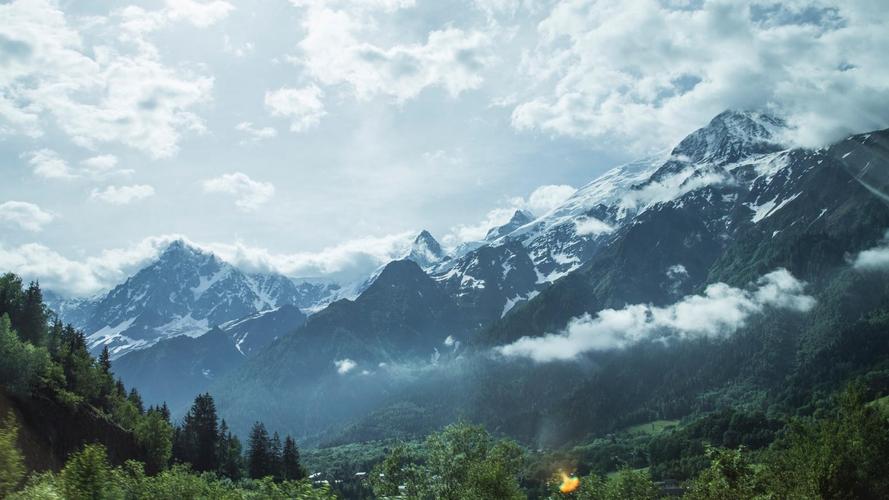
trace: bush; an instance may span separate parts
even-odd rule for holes
[[[0,498],[4,498],[12,492],[20,484],[24,474],[23,456],[16,446],[16,442],[18,435],[18,426],[12,413],[10,412],[0,427]]]

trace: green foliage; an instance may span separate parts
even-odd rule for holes
[[[211,395],[208,393],[197,396],[191,408],[184,418],[183,426],[176,436],[176,456],[179,461],[190,463],[196,471],[204,472],[217,471],[219,467],[218,450],[219,436],[218,421],[215,404]]]
[[[232,434],[229,430],[224,419],[220,426],[220,438],[218,446],[218,451],[220,474],[233,480],[239,480],[243,475],[244,463],[242,455],[242,446],[238,437]]]
[[[708,446],[705,454],[710,461],[710,466],[691,482],[686,497],[690,500],[720,500],[751,499],[757,497],[761,492],[761,488],[757,483],[753,467],[748,456],[741,448],[732,450],[716,448]]]
[[[146,413],[144,417],[139,419],[133,430],[137,441],[146,451],[146,469],[151,473],[156,473],[168,466],[172,453],[173,429],[160,410],[152,409]]]
[[[659,496],[659,490],[652,481],[647,471],[624,468],[607,479],[596,474],[592,474],[581,478],[578,488],[574,492],[563,494],[559,490],[562,480],[560,476],[555,476],[550,483],[551,487],[550,499],[564,498],[580,500],[656,500]]]
[[[72,455],[60,473],[61,489],[66,499],[71,500],[101,500],[121,498],[122,494],[116,472],[109,464],[104,446],[98,445],[86,445],[83,450]]]
[[[29,395],[31,391],[40,386],[49,383],[60,376],[53,366],[48,351],[42,347],[36,347],[30,343],[19,339],[16,333],[11,327],[11,321],[7,315],[3,314],[0,318],[0,383],[13,393],[20,395]]]
[[[23,489],[4,498],[19,500],[87,500],[170,500],[193,499],[246,500],[270,499],[274,500],[307,499],[332,500],[336,498],[327,487],[314,488],[308,481],[287,481],[276,483],[271,478],[234,482],[211,473],[196,474],[188,465],[176,465],[153,476],[146,474],[142,462],[128,461],[121,467],[113,467],[109,464],[104,447],[96,445],[88,445],[81,451],[72,455],[59,475],[47,473],[33,475]]]
[[[260,422],[256,422],[253,427],[250,434],[248,444],[247,461],[248,473],[251,478],[256,479],[261,479],[267,477],[274,477],[278,474],[280,457],[274,449],[273,442],[268,433],[264,425]]]
[[[284,480],[299,480],[305,478],[306,474],[300,462],[300,455],[295,441],[292,437],[287,436],[284,443],[281,462],[282,467],[282,476]]]
[[[18,435],[18,427],[14,415],[10,412],[0,427],[0,498],[6,497],[10,493],[20,484],[24,474],[23,456],[16,446],[16,442]]]
[[[506,499],[525,498],[519,484],[519,477],[523,462],[523,451],[514,442],[506,440],[495,441],[482,427],[460,423],[448,426],[441,432],[430,435],[418,457],[409,456],[405,447],[399,445],[371,472],[371,480],[374,491],[378,496],[404,495],[408,498],[465,499],[501,498]]]
[[[784,498],[889,498],[889,423],[877,410],[865,404],[865,391],[861,384],[853,384],[838,396],[834,415],[825,419],[794,422],[785,438],[774,447],[772,458],[768,459],[765,475],[769,490]]]

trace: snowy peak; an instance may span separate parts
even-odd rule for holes
[[[723,165],[736,162],[750,155],[772,153],[786,148],[779,143],[780,132],[787,127],[783,120],[760,112],[727,110],[714,117],[708,125],[692,133],[680,142],[672,152],[672,157],[694,163],[708,163]]]
[[[502,236],[507,235],[519,228],[533,221],[535,217],[530,212],[523,210],[516,210],[511,219],[504,225],[490,229],[485,238],[486,241],[492,241]]]
[[[442,260],[445,255],[445,253],[437,241],[427,230],[422,230],[414,240],[412,244],[411,250],[407,258],[413,261],[423,268],[428,267]]]
[[[116,358],[129,351],[154,345],[160,339],[182,335],[195,336],[201,335],[214,326],[259,312],[298,302],[302,294],[293,282],[284,276],[273,274],[246,274],[212,254],[178,240],[173,242],[150,264],[97,300],[88,317],[80,319],[91,348],[97,350],[106,344]]]

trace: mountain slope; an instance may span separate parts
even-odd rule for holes
[[[331,425],[369,409],[408,377],[412,370],[434,365],[459,349],[458,336],[471,326],[458,307],[437,282],[424,273],[411,259],[389,263],[365,291],[354,301],[340,300],[310,317],[304,326],[292,334],[279,339],[252,357],[239,369],[212,387],[220,407],[233,429],[246,430],[258,414],[272,415],[265,420],[272,426],[306,437],[319,433]]]
[[[182,414],[191,403],[195,395],[205,392],[213,383],[241,366],[249,356],[256,354],[277,339],[291,334],[306,322],[306,317],[296,306],[286,305],[279,308],[265,311],[223,324],[197,337],[180,336],[162,340],[147,348],[130,352],[115,360],[113,370],[129,386],[138,389],[146,403],[153,404],[167,403],[174,415]]]
[[[214,326],[262,311],[301,301],[301,292],[293,282],[281,275],[246,274],[212,254],[204,252],[181,241],[177,241],[170,244],[156,260],[94,302],[87,317],[76,324],[86,332],[89,345],[94,352],[107,345],[114,359],[132,350],[141,349],[152,345],[161,339],[182,335],[195,336],[202,334]],[[63,312],[62,319],[69,320]]]
[[[889,223],[886,206],[866,188],[853,180],[845,166],[837,160],[846,154],[844,142],[818,151],[790,150],[754,156],[723,169],[720,181],[689,191],[678,198],[656,204],[609,237],[600,251],[577,271],[552,286],[484,334],[479,342],[490,345],[559,330],[572,317],[630,303],[667,304],[679,295],[700,290],[705,284],[720,281],[741,286],[776,268],[783,266],[802,279],[815,280],[824,270],[845,264],[846,256],[878,241]],[[868,148],[864,135],[849,140]],[[886,132],[868,135],[871,142],[886,136]],[[712,170],[713,163],[703,167]]]

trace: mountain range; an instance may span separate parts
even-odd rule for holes
[[[153,403],[167,399],[178,412],[193,393],[210,390],[233,429],[243,433],[261,414],[268,425],[315,443],[389,438],[396,429],[410,428],[421,434],[450,418],[469,417],[530,442],[548,445],[577,437],[594,423],[603,430],[641,418],[680,418],[708,395],[722,394],[739,384],[781,401],[792,401],[804,383],[824,376],[813,363],[844,348],[844,326],[873,312],[862,305],[851,308],[840,294],[856,294],[875,283],[849,265],[855,254],[879,244],[889,223],[889,210],[866,175],[870,164],[886,150],[889,132],[866,133],[817,150],[786,147],[782,141],[788,126],[781,120],[760,112],[725,111],[667,152],[614,168],[583,187],[561,205],[539,216],[518,210],[507,224],[489,230],[484,241],[466,243],[448,254],[427,230],[417,235],[408,254],[352,284],[291,280],[281,275],[245,273],[207,253],[177,241],[155,261],[99,299],[54,302],[61,317],[84,329],[94,349],[106,344],[115,354],[115,372]],[[664,308],[709,296],[710,285],[749,292],[764,276],[780,268],[807,287],[817,305],[807,314],[757,309],[761,314],[741,323],[735,336],[687,342],[640,343],[626,348],[577,353],[574,363],[536,363],[496,355],[500,348],[523,340],[550,338],[605,311],[622,311],[629,307]]]

